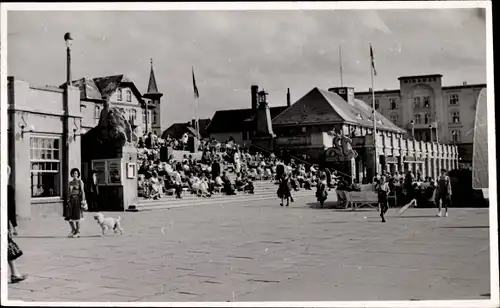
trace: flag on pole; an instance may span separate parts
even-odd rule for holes
[[[195,98],[199,98],[199,94],[195,79],[194,70],[194,68],[192,68],[192,74],[193,84],[194,94]]]
[[[371,44],[370,45],[370,50],[371,62],[373,70],[375,76],[377,76],[377,73],[375,68],[374,59],[373,50]]]

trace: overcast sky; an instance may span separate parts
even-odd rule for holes
[[[357,91],[367,91],[370,86],[369,42],[372,42],[378,75],[375,80],[375,89],[399,89],[397,77],[420,74],[443,74],[443,85],[456,85],[466,81],[470,83],[486,83],[486,35],[484,13],[476,9],[448,9],[444,10],[334,11],[236,11],[78,12],[25,11],[8,13],[8,74],[36,85],[60,85],[65,80],[65,47],[63,36],[65,32],[71,32],[73,37],[73,79],[120,74],[125,74],[134,80],[140,91],[146,91],[152,57],[159,90],[164,93],[162,104],[163,130],[174,122],[186,122],[194,116],[194,102],[190,66],[194,66],[200,97],[200,118],[212,117],[217,109],[250,108],[250,85],[255,84],[268,90],[270,106],[286,105],[286,89],[290,87],[292,103],[314,87],[325,88],[340,85],[339,62],[339,45],[342,44],[343,72],[344,85],[352,86]]]

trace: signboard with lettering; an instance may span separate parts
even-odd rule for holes
[[[385,160],[386,163],[390,163],[397,164],[398,160],[397,161],[397,157],[391,156],[387,156],[386,155]]]
[[[365,143],[365,138],[363,137],[354,137],[350,139],[352,140],[352,146],[355,147],[364,147]]]
[[[406,163],[421,163],[425,162],[425,159],[419,157],[411,156],[405,156],[403,160]]]
[[[283,146],[299,146],[310,145],[311,143],[310,139],[306,136],[298,136],[296,137],[291,137],[287,138],[285,137],[277,138],[276,141],[277,144]]]

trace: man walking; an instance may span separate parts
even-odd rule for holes
[[[98,200],[99,191],[98,182],[98,176],[97,178],[98,173],[96,170],[92,170],[92,177],[89,185],[88,186],[88,193],[87,195],[89,200],[88,201],[88,209],[90,212],[99,211]]]
[[[436,202],[438,203],[439,209],[437,216],[440,217],[442,216],[442,210],[443,202],[445,207],[445,212],[444,216],[448,218],[448,206],[451,200],[451,193],[452,195],[451,186],[451,182],[446,170],[442,168],[441,173],[441,174],[438,179],[437,184],[437,195]]]

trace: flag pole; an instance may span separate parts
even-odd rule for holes
[[[194,67],[192,67],[193,88],[194,92],[195,104],[195,111],[196,115],[195,122],[195,129],[197,134],[196,138],[201,139],[200,137],[199,122],[199,95],[197,87],[195,80],[194,71]]]
[[[378,165],[377,161],[378,157],[377,144],[377,127],[376,125],[375,106],[374,81],[374,62],[372,48],[371,43],[370,46],[370,61],[371,81],[372,103],[372,109],[373,125],[373,129],[374,151],[374,173],[378,175]]]
[[[342,62],[342,49],[340,44],[339,46],[339,52],[340,68],[340,82],[342,88],[343,86],[343,79]]]

